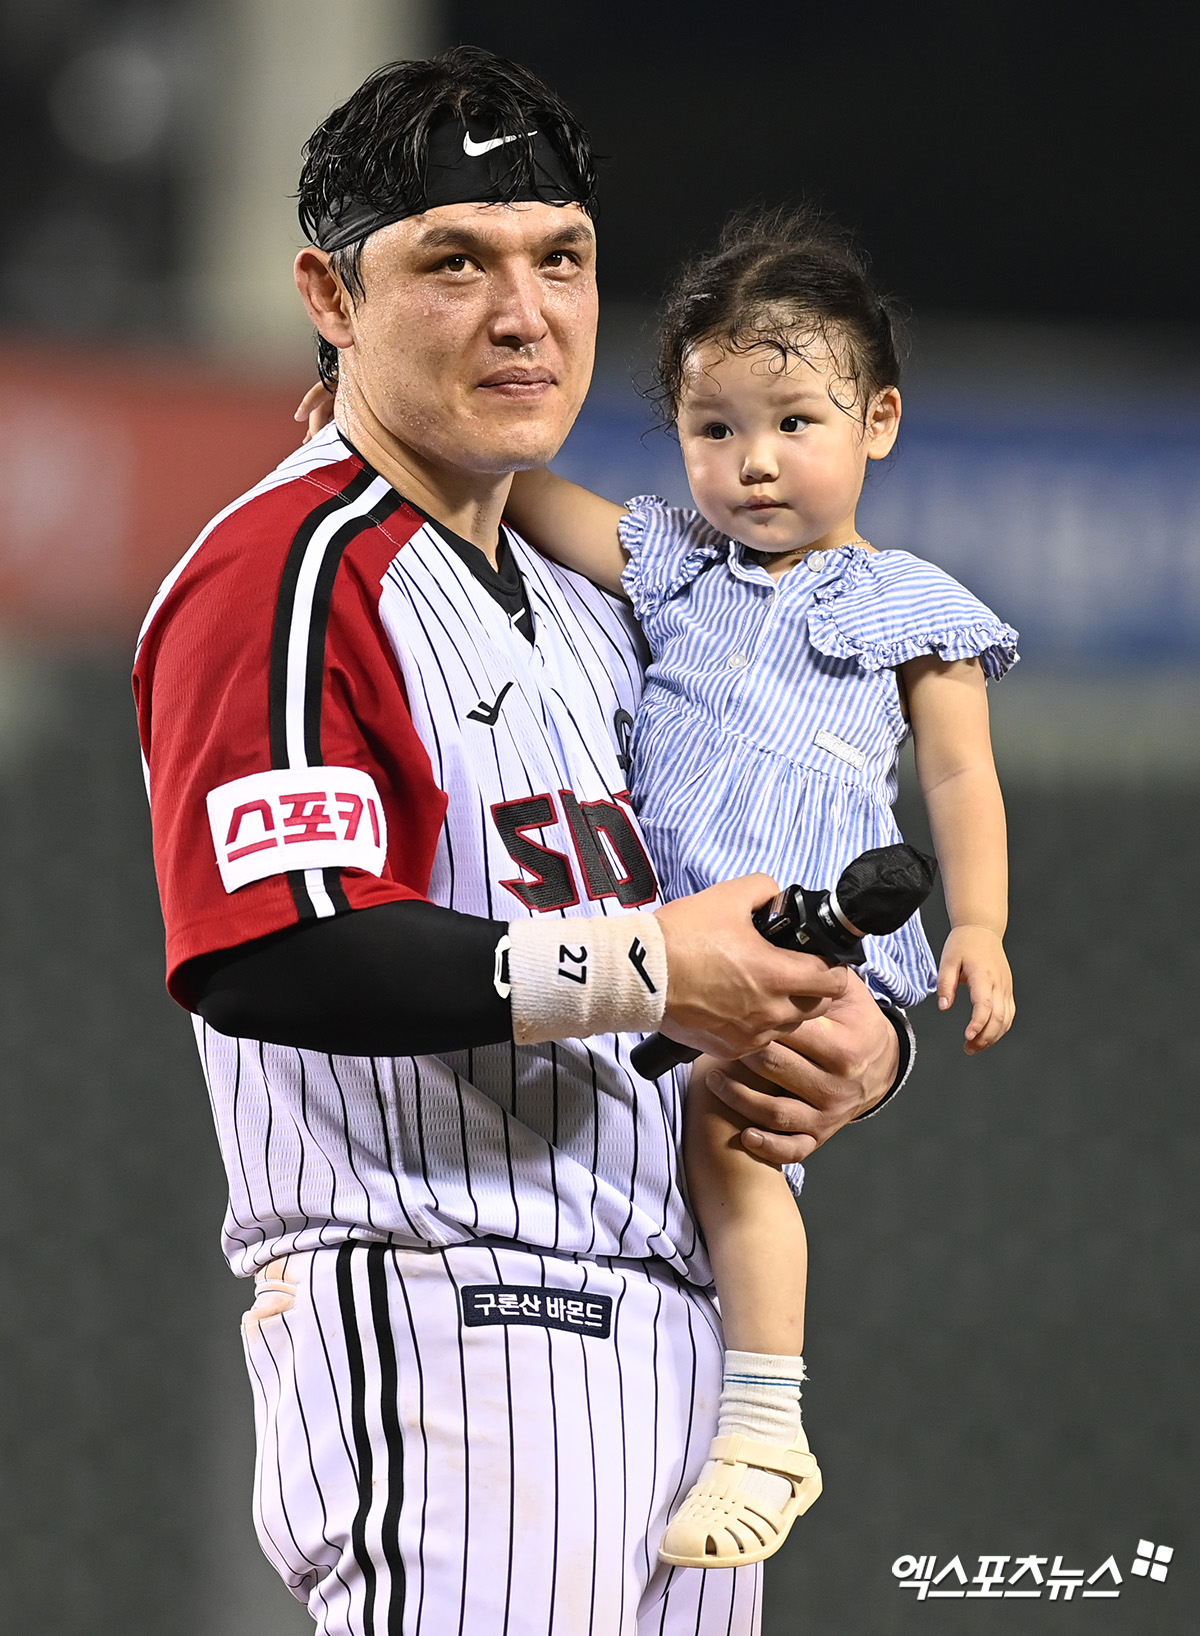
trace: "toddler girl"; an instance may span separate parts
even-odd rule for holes
[[[686,269],[667,302],[658,363],[659,401],[677,428],[696,511],[677,509],[651,497],[616,506],[545,471],[517,474],[507,515],[533,545],[633,603],[654,658],[632,740],[632,794],[667,899],[754,871],[826,889],[855,854],[899,839],[892,815],[899,749],[911,731],[952,928],[936,968],[917,917],[892,936],[868,938],[865,976],[876,996],[903,1007],[936,990],[944,1010],[964,982],[972,1000],[965,1050],[977,1054],[1004,1035],[1014,1015],[1011,978],[1003,947],[1007,889],[1005,818],[990,747],[985,686],[1014,663],[1016,633],[943,571],[903,551],[879,552],[857,532],[856,511],[868,461],[885,458],[895,443],[901,414],[894,318],[844,237],[806,212],[735,218],[714,253]],[[660,1553],[670,1564],[734,1567],[770,1556],[821,1489],[799,1414],[807,1246],[786,1177],[741,1146],[741,1124],[707,1088],[701,1071],[688,1091],[684,1151],[690,1194],[710,1251],[728,1345],[717,1437],[704,1470],[668,1527]]]

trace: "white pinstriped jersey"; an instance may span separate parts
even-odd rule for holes
[[[828,890],[855,855],[900,839],[891,808],[897,793],[897,759],[908,732],[894,667],[930,652],[947,659],[978,656],[989,679],[1000,678],[1016,659],[1016,633],[943,570],[900,550],[874,553],[853,545],[812,554],[776,581],[742,546],[723,537],[698,514],[642,496],[619,525],[631,558],[623,578],[654,655],[633,736],[634,800],[667,897],[678,897],[759,869],[788,884]],[[867,938],[864,974],[875,993],[901,1006],[917,1003],[936,986],[936,967],[917,915],[894,935]]]
[[[135,673],[172,976],[186,959],[313,917],[414,895],[491,919],[619,913],[658,902],[656,883],[630,807],[624,749],[642,683],[643,649],[626,607],[513,541],[536,626],[532,646],[444,541],[329,429],[219,520],[169,580],[147,623]],[[428,1247],[499,1238],[572,1254],[662,1259],[703,1283],[708,1269],[680,1188],[680,1075],[652,1087],[628,1068],[629,1038],[611,1036],[524,1048],[509,1044],[422,1058],[352,1058],[228,1038],[197,1020],[197,1035],[231,1190],[224,1244],[234,1269],[245,1274],[284,1254],[353,1239]]]

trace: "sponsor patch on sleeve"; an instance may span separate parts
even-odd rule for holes
[[[217,787],[207,795],[208,815],[218,867],[227,894],[268,876],[298,870],[331,868],[357,869],[378,877],[383,872],[387,847],[386,822],[379,793],[372,777],[360,769],[323,766],[297,769],[276,769],[252,774]]]

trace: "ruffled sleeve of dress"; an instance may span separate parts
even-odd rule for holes
[[[943,570],[904,551],[867,552],[855,549],[849,570],[832,584],[819,589],[808,615],[808,633],[814,648],[829,657],[855,659],[867,670],[891,669],[922,655],[935,654],[946,660],[978,656],[988,680],[999,680],[1017,661],[1017,632]]]
[[[637,496],[627,502],[628,512],[620,519],[619,532],[622,544],[630,557],[621,579],[638,618],[644,620],[707,567],[727,554],[730,543],[696,511],[669,506],[665,500],[656,496]]]

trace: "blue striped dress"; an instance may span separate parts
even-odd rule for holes
[[[891,808],[897,793],[897,755],[909,732],[901,707],[895,667],[926,653],[950,659],[978,656],[988,679],[999,679],[1016,660],[1016,633],[949,575],[905,551],[872,552],[854,544],[813,554],[775,581],[746,548],[716,532],[700,515],[649,496],[632,500],[619,528],[629,559],[623,582],[650,645],[653,661],[632,737],[632,794],[667,899],[682,896],[746,873],[765,871],[781,883],[829,889],[853,856],[900,839]],[[936,964],[916,916],[895,934],[867,939],[864,974],[874,993],[901,1006],[916,1003],[936,988]]]

